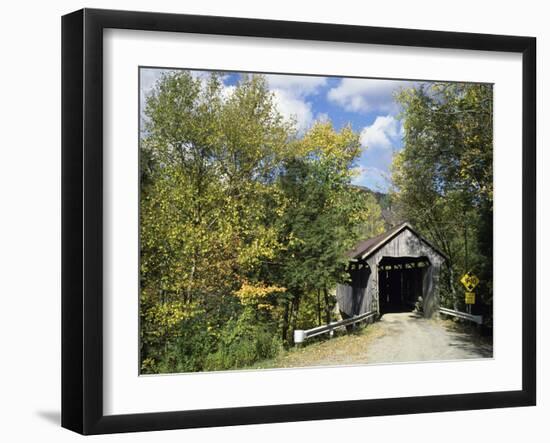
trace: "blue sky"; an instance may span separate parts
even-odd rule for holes
[[[400,89],[415,86],[414,82],[392,80],[366,79],[270,74],[266,76],[270,90],[274,93],[275,101],[281,114],[287,118],[294,118],[299,132],[304,132],[318,120],[330,119],[335,128],[339,129],[349,123],[360,136],[362,152],[357,164],[357,175],[353,183],[378,191],[387,192],[391,185],[390,174],[390,167],[393,155],[402,148],[402,125],[398,118],[399,108],[393,97],[394,93]],[[142,68],[140,72],[141,78],[140,100],[142,104],[163,71],[162,69]],[[230,95],[239,79],[239,73],[228,73],[223,78],[226,93]],[[205,77],[208,73],[204,71],[191,71],[199,78]]]

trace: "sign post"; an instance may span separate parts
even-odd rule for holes
[[[472,292],[479,283],[479,278],[470,272],[463,275],[460,281],[466,289],[465,296],[465,302],[468,309],[468,313],[471,313],[471,305],[475,303],[475,294],[476,293]]]

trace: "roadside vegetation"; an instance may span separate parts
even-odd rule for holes
[[[148,97],[143,113],[140,141],[140,357],[142,374],[221,370],[251,367],[259,361],[273,361],[284,366],[284,359],[301,351],[291,351],[293,329],[307,329],[334,320],[334,286],[346,280],[346,254],[359,240],[382,233],[386,227],[383,214],[412,223],[451,258],[444,279],[444,303],[461,308],[458,280],[460,272],[473,269],[481,276],[480,296],[485,307],[492,304],[492,130],[491,87],[476,85],[436,85],[403,91],[397,98],[403,108],[404,148],[395,158],[393,178],[395,186],[391,195],[377,195],[351,185],[361,148],[358,134],[349,125],[336,130],[330,121],[316,122],[305,134],[297,131],[295,123],[285,120],[278,111],[264,76],[244,74],[230,95],[224,88],[220,75],[213,73],[206,79],[192,76],[187,70],[164,74]]]
[[[309,328],[332,319],[335,300],[331,292],[337,282],[345,280],[346,252],[361,238],[381,233],[384,228],[380,208],[373,196],[350,186],[360,149],[359,136],[349,126],[336,131],[330,122],[319,122],[304,134],[298,134],[293,123],[284,120],[277,110],[264,78],[260,76],[244,76],[230,96],[226,96],[219,76],[213,73],[207,80],[194,78],[188,71],[164,75],[147,101],[141,141],[141,283],[141,371],[146,373],[198,371],[238,368],[262,359],[275,357],[283,347],[291,345],[294,328]]]
[[[486,327],[492,328],[493,267],[493,86],[488,84],[448,83],[434,83],[417,88],[404,90],[396,98],[402,107],[402,119],[404,127],[404,148],[394,157],[392,179],[395,187],[392,197],[394,209],[402,219],[406,219],[448,256],[441,281],[440,291],[443,306],[465,311],[464,288],[460,283],[461,276],[467,272],[472,272],[480,278],[480,284],[475,290],[477,301],[471,312],[484,315]]]

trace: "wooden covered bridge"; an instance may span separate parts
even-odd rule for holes
[[[381,313],[411,310],[421,297],[424,315],[429,317],[439,310],[439,287],[438,282],[441,267],[447,257],[437,248],[425,239],[407,223],[403,223],[380,235],[360,242],[349,255],[350,259],[348,269],[351,279],[350,283],[337,285],[336,295],[338,307],[343,317],[347,318],[375,311]]]

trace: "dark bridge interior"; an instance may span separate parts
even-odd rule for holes
[[[413,310],[418,297],[423,296],[423,273],[430,263],[427,257],[383,257],[378,266],[379,305],[380,313],[397,312],[405,312]]]

